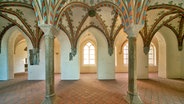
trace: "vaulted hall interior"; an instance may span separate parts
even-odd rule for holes
[[[184,30],[184,0],[91,0],[0,0],[0,90],[0,100],[5,104],[10,104],[21,103],[26,104],[29,102],[33,104],[66,104],[71,103],[78,104],[109,104],[118,104],[122,103],[139,104],[173,104],[174,101],[180,104],[184,103],[184,94],[181,94],[184,90],[181,86],[184,86],[184,52],[183,48]],[[27,98],[27,91],[31,95],[35,95],[36,97],[31,96],[26,100],[22,100]],[[163,98],[159,95],[159,91],[165,94]],[[15,97],[19,92],[21,92],[20,98]],[[32,92],[30,89],[39,91]],[[75,102],[73,97],[77,97]],[[113,100],[108,102],[108,99]],[[30,100],[37,99],[34,101]]]

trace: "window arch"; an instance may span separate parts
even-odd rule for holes
[[[88,42],[84,45],[83,50],[83,64],[88,65],[86,64],[91,64],[91,65],[95,64],[95,49],[94,45],[90,42]]]

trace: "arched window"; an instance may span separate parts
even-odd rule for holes
[[[88,42],[84,45],[83,52],[83,64],[95,64],[95,49],[94,45],[90,42]]]
[[[156,50],[153,44],[151,43],[149,52],[148,61],[150,65],[156,65]]]
[[[126,42],[123,48],[123,58],[124,60],[123,59],[124,64],[128,64],[128,42]]]

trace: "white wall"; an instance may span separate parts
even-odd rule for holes
[[[83,33],[83,34],[87,34],[89,33],[94,35],[96,39],[97,43],[97,52],[98,50],[97,60],[98,64],[97,65],[97,69],[98,79],[102,80],[111,79],[115,79],[115,57],[114,52],[111,57],[108,53],[108,47],[107,42],[104,35],[101,32],[94,28],[89,28],[88,30]]]
[[[145,55],[144,50],[144,48],[142,47],[144,47],[142,38],[139,34],[137,37],[136,46],[136,54],[137,60],[136,61],[137,75],[137,79],[148,79],[148,55]]]
[[[40,50],[39,58],[40,56],[40,61],[39,65],[30,65],[29,61],[28,64],[29,62],[28,67],[28,80],[45,80],[45,49],[44,36],[43,36],[40,43],[40,48],[39,52]],[[28,57],[29,59],[29,56]]]
[[[165,68],[167,67],[166,62],[166,53],[167,55],[166,50],[166,42],[163,36],[160,32],[157,32],[155,35],[156,39],[157,37],[158,43],[158,51],[159,49],[158,54],[159,54],[158,57],[159,55],[158,60],[158,76],[164,78],[166,78],[167,75],[166,74],[167,69]]]
[[[8,80],[9,79],[8,76],[9,78],[8,71],[9,73],[8,68],[8,38],[11,33],[9,30],[8,32],[6,32],[2,40],[1,48],[0,61],[0,67],[1,65],[0,70],[0,80]]]
[[[27,41],[23,40],[16,46],[14,57],[14,73],[18,73],[25,72],[25,65],[24,67],[25,62],[25,58],[27,58],[27,51],[24,51],[24,50],[27,46],[26,42]]]
[[[60,31],[60,33],[56,36],[58,39],[60,43],[61,49],[61,80],[78,80],[80,75],[79,64],[79,55],[78,53],[74,56],[72,61],[69,61],[69,54],[71,51],[71,46],[68,38],[65,34],[64,32]]]
[[[9,31],[11,32],[9,36],[7,41],[6,41],[8,45],[7,44],[8,50],[7,49],[8,55],[8,65],[7,63],[8,69],[7,68],[8,73],[8,78],[10,79],[14,79],[14,69],[15,71],[14,62],[14,51],[15,41],[18,35],[19,37],[20,34],[18,30],[14,30],[17,28],[12,28],[12,30],[10,29]]]
[[[167,57],[166,62],[166,69],[167,67],[166,76],[168,78],[180,78],[181,74],[181,55],[179,51],[178,50],[178,46],[176,37],[173,32],[169,29],[165,27],[161,28],[159,32],[162,34],[166,42],[166,59]]]

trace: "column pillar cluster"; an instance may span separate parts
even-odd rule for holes
[[[129,104],[143,104],[137,92],[137,76],[136,61],[136,39],[138,34],[140,30],[141,28],[142,30],[143,25],[139,25],[133,24],[131,26],[126,29],[125,30],[125,31],[128,35],[128,43],[129,45],[128,50],[129,54],[128,73],[128,89],[126,98],[125,98]]]

